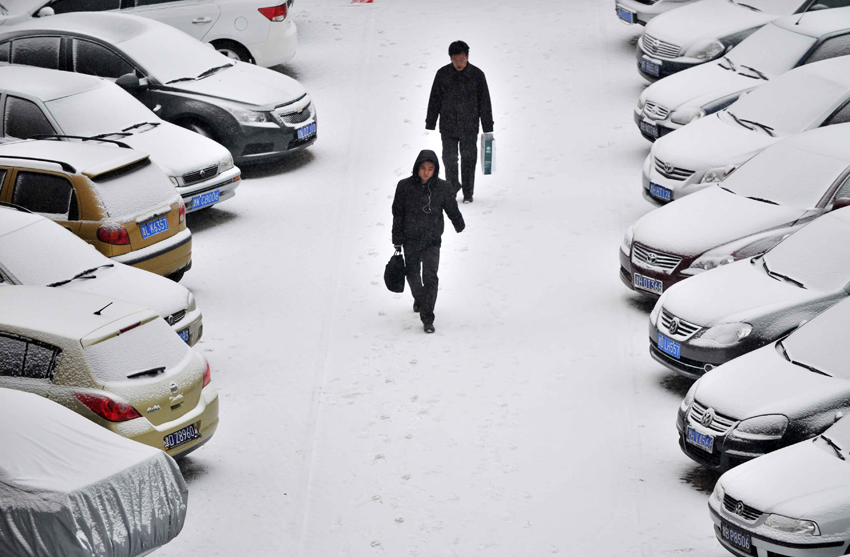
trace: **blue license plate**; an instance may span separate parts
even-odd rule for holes
[[[644,119],[639,122],[639,128],[641,132],[650,137],[656,140],[659,136],[658,128],[655,123],[645,121]]]
[[[317,126],[316,121],[310,124],[301,128],[297,129],[297,139],[299,140],[307,138],[317,133]]]
[[[161,217],[140,226],[142,238],[145,239],[169,230],[169,226],[166,217]]]
[[[700,448],[709,453],[713,453],[713,449],[714,437],[700,433],[688,425],[686,435],[686,440],[688,443]]]
[[[640,68],[643,72],[656,77],[660,76],[661,63],[644,57],[639,61]]]
[[[724,521],[721,521],[720,533],[724,540],[737,548],[746,552],[752,554],[751,538],[749,534],[745,533]]]
[[[663,201],[671,201],[672,197],[672,191],[659,185],[654,183],[650,183],[650,192],[649,192],[651,196]]]
[[[676,359],[680,359],[681,355],[681,345],[678,343],[660,333],[659,332],[658,337],[657,345],[659,349],[668,354],[676,358]]]
[[[644,276],[638,273],[634,273],[633,284],[635,288],[651,292],[660,295],[663,291],[663,285],[662,281]]]
[[[166,450],[174,448],[200,437],[200,434],[194,424],[192,424],[163,437],[164,446]]]
[[[634,13],[619,6],[617,6],[616,9],[618,17],[622,20],[626,22],[631,24],[635,23],[635,15]]]
[[[216,203],[220,200],[220,190],[216,190],[212,191],[196,196],[192,197],[192,203],[191,210],[199,209]]]
[[[180,337],[184,342],[188,343],[189,341],[189,329],[187,328],[178,333]]]

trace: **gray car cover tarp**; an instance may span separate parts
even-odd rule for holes
[[[128,557],[141,555],[168,542],[180,533],[185,519],[188,492],[177,463],[162,451],[124,438],[103,428],[59,404],[36,395],[0,388],[0,557]]]

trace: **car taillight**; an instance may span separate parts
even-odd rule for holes
[[[272,7],[260,8],[257,10],[271,21],[276,22],[282,21],[286,18],[287,12],[287,7],[285,3],[280,5]]]
[[[179,205],[178,211],[179,217],[179,224],[182,224],[185,220],[186,213],[186,209],[185,204],[181,198]]]
[[[129,235],[124,227],[118,224],[108,224],[97,229],[97,239],[103,242],[114,245],[126,245],[130,244]]]
[[[111,422],[121,422],[130,420],[141,417],[138,411],[130,405],[122,402],[116,402],[107,396],[84,393],[75,393],[75,397],[97,415]]]
[[[205,369],[203,375],[203,383],[202,387],[206,387],[211,381],[211,372],[210,367],[208,362],[206,362],[205,367]]]

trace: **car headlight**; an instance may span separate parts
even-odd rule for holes
[[[686,394],[680,406],[680,412],[687,413],[693,403],[695,398],[695,394],[699,381],[696,381],[690,388]],[[718,481],[718,485],[720,485]]]
[[[725,497],[725,489],[720,481],[717,482],[711,496],[717,502],[722,504],[723,500]]]
[[[247,124],[273,122],[271,115],[267,112],[250,110],[246,109],[231,107],[225,107],[239,122]]]
[[[742,421],[733,429],[732,434],[734,438],[756,441],[765,441],[781,439],[785,432],[789,422],[788,418],[783,415],[777,414],[753,417]]]
[[[733,256],[726,254],[718,254],[706,253],[693,262],[690,266],[691,269],[710,270],[733,262],[736,260]]]
[[[695,346],[713,348],[728,347],[736,344],[748,336],[752,332],[752,327],[749,323],[739,322],[737,323],[724,323],[716,325],[708,329],[698,337],[690,340],[690,343]]]
[[[234,166],[234,162],[232,156],[228,155],[226,159],[222,160],[219,165],[219,173],[222,173],[233,168]]]
[[[630,255],[631,246],[633,241],[634,231],[634,224],[627,229],[627,230],[624,236],[623,241],[621,245],[621,249],[626,256]]]
[[[706,61],[711,60],[717,57],[725,51],[725,46],[718,40],[707,40],[698,42],[686,50],[685,55],[687,57]]]
[[[192,293],[190,292],[188,293],[187,306],[187,312],[191,312],[196,310],[197,308],[196,301]]]
[[[180,185],[177,177],[173,176],[169,176],[169,178],[172,183],[175,187],[179,187],[179,185]]]
[[[796,534],[815,536],[820,536],[820,531],[818,525],[813,521],[791,518],[776,514],[769,514],[765,521],[764,525],[770,528],[784,532]]]
[[[685,125],[705,116],[705,111],[698,107],[684,107],[673,111],[671,115],[671,121],[676,124]]]
[[[664,302],[666,298],[667,292],[664,292],[657,301],[650,314],[650,321],[652,325],[657,325],[658,316],[660,315]]]

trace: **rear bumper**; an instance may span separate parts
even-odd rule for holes
[[[298,44],[297,25],[290,15],[285,22],[271,22],[267,39],[262,42],[246,45],[257,66],[270,67],[284,63],[292,59],[296,53]]]
[[[185,268],[191,264],[191,248],[192,244],[191,233],[188,228],[176,234],[153,245],[121,255],[112,257],[114,260],[164,276],[168,275]]]

